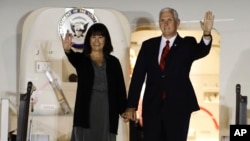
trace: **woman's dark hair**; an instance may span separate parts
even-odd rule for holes
[[[84,46],[83,53],[86,54],[90,54],[92,49],[90,43],[90,39],[92,35],[101,35],[105,37],[105,43],[103,48],[103,52],[105,56],[106,55],[110,54],[113,50],[113,48],[110,35],[108,30],[106,26],[104,24],[100,23],[94,23],[88,30],[86,34],[84,42]]]

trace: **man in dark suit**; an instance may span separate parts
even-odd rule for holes
[[[190,70],[193,62],[209,54],[212,41],[211,31],[213,27],[214,17],[211,11],[205,12],[204,20],[200,22],[201,27],[203,31],[203,36],[198,44],[194,37],[186,37],[182,38],[177,31],[180,22],[177,11],[172,8],[164,8],[160,11],[159,18],[159,25],[163,35],[149,39],[143,42],[135,64],[129,89],[127,110],[122,116],[127,120],[136,120],[136,112],[142,87],[145,79],[145,87],[142,110],[143,126],[144,141],[186,141],[188,132],[191,113],[200,109],[199,107],[195,93],[189,77]],[[165,59],[165,66],[161,70],[160,65],[162,52],[167,40],[169,41],[170,49]]]

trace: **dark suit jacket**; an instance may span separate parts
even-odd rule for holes
[[[84,55],[81,53],[74,53],[71,49],[71,53],[66,53],[68,59],[75,68],[77,73],[78,79],[76,98],[75,105],[74,113],[73,126],[77,126],[85,128],[89,128],[89,113],[91,97],[94,80],[94,69],[92,65],[92,61],[88,55]],[[109,115],[110,131],[115,134],[117,134],[118,127],[119,115],[123,113],[126,107],[126,90],[122,68],[118,59],[111,55],[107,55],[109,56],[105,56],[106,62],[106,69],[108,88],[109,111]]]
[[[158,60],[158,56],[161,39],[161,36],[149,39],[143,42],[133,72],[129,90],[128,101],[128,107],[137,107],[142,85],[143,85],[145,79],[146,79],[146,83],[143,101],[142,112],[143,117],[157,114],[163,109],[167,113],[177,111],[184,111],[190,113],[194,111],[199,110],[199,107],[195,93],[189,77],[191,66],[194,61],[205,56],[209,53],[211,46],[212,40],[209,45],[204,45],[203,38],[198,44],[194,37],[188,37],[182,38],[178,34],[166,58],[166,66],[164,71],[162,72],[159,65]],[[167,108],[162,107],[162,93],[165,89],[166,93],[166,98],[163,105]]]

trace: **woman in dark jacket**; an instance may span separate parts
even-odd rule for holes
[[[96,23],[91,26],[87,32],[84,43],[84,48],[82,53],[74,52],[71,48],[74,43],[72,43],[72,34],[67,33],[64,39],[62,37],[62,42],[65,53],[69,60],[76,70],[78,79],[78,81],[76,97],[74,113],[72,137],[71,138],[72,141],[116,141],[116,136],[118,128],[119,118],[119,114],[122,114],[124,112],[126,104],[126,91],[123,73],[121,65],[118,59],[114,56],[110,54],[113,50],[113,48],[109,32],[107,28],[104,24],[100,23]]]

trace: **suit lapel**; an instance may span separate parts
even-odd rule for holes
[[[155,61],[157,65],[158,67],[159,65],[159,69],[161,72],[161,70],[158,60],[159,53],[161,40],[161,36],[160,36],[155,39],[153,44],[151,45],[155,45],[154,49],[155,49],[151,54],[153,53],[155,55],[153,55],[155,59]]]
[[[179,35],[178,33],[176,38],[177,39],[175,39],[173,44],[172,45],[170,50],[173,50],[177,48],[181,42],[182,39]]]
[[[173,62],[172,61],[173,56],[176,49],[178,49],[179,46],[180,48],[182,39],[179,35],[178,33],[177,36],[175,40],[174,41],[174,42],[171,47],[166,59],[166,65],[164,71],[165,72],[168,67],[169,63]]]
[[[178,35],[180,34],[177,34],[177,36],[175,40],[174,41],[174,42],[171,47],[166,59],[167,59],[166,62],[166,66],[168,65],[169,62],[171,62],[173,55],[176,49],[181,46],[182,39],[183,38]],[[153,48],[156,49],[150,54],[154,54],[154,55],[156,59],[156,61],[159,67],[160,72],[161,71],[160,66],[158,60],[159,50],[161,41],[161,37],[160,35],[157,39],[156,37],[155,43],[154,41],[153,45],[157,46]],[[167,67],[166,68],[165,66],[164,72],[166,69]]]

